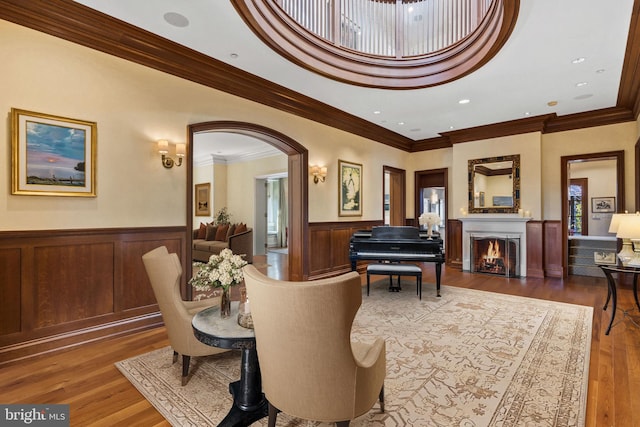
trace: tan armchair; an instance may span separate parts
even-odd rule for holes
[[[210,299],[199,301],[183,301],[180,292],[180,280],[182,273],[182,268],[178,256],[174,253],[169,254],[166,247],[161,246],[143,255],[142,259],[167,330],[170,343],[174,351],[173,362],[177,361],[178,354],[182,354],[182,383],[183,387],[188,381],[190,356],[204,356],[219,353],[227,350],[217,348],[206,345],[197,340],[194,335],[191,322],[194,315],[203,309],[219,303],[219,298]]]
[[[292,416],[309,420],[336,423],[340,426],[348,426],[351,420],[369,411],[379,397],[381,409],[384,413],[384,379],[386,374],[385,341],[379,338],[369,344],[350,341],[352,324],[362,300],[362,288],[359,275],[354,271],[334,278],[302,282],[290,282],[271,279],[261,273],[251,264],[243,269],[255,330],[258,358],[262,375],[263,390],[269,402],[269,427],[275,426],[277,412],[282,411]]]

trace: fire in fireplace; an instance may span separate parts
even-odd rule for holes
[[[471,271],[474,272],[492,274],[510,277],[515,277],[519,276],[519,237],[491,237],[471,236],[471,248],[472,260]]]

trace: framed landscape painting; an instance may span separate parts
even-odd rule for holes
[[[590,200],[592,200],[592,213],[612,213],[616,211],[616,206],[615,197],[594,197]]]
[[[12,135],[12,194],[25,195],[96,197],[96,180],[95,180],[97,127],[96,123],[16,109],[11,109]]]
[[[339,160],[339,216],[362,216],[362,176],[363,166],[360,164]]]
[[[195,216],[210,216],[210,202],[209,200],[210,196],[210,183],[195,184]]]

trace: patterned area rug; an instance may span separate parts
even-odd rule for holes
[[[387,293],[385,279],[373,284],[370,297],[363,295],[363,303],[354,323],[353,338],[364,341],[380,335],[386,339],[387,357],[387,376],[385,382],[386,413],[381,413],[377,404],[366,414],[353,421],[351,426],[465,426],[584,426],[593,308],[443,286],[442,298],[436,298],[428,287],[424,290],[422,302],[416,297],[414,282],[403,282],[403,292]],[[240,353],[234,351],[191,361],[192,376],[186,387],[180,387],[181,363],[171,364],[172,349],[166,348],[116,363],[117,367],[173,426],[215,426],[226,414],[232,403],[227,385],[240,377]],[[314,426],[322,424],[299,420],[280,413],[277,426]],[[253,425],[267,426],[266,419]]]

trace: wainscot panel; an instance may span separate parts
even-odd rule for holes
[[[22,231],[0,232],[0,295],[3,307],[0,316],[0,365],[29,357],[63,349],[87,342],[130,333],[162,325],[162,320],[141,259],[143,254],[161,245],[167,246],[170,252],[177,252],[185,268],[186,227],[158,227],[154,228]],[[183,278],[182,289],[185,296],[185,286]]]
[[[351,270],[349,255],[349,245],[350,239],[353,233],[359,230],[370,229],[375,226],[382,225],[382,221],[347,221],[341,222],[309,223],[310,259],[310,270],[309,279],[316,279],[324,277],[333,276],[347,272]],[[363,267],[359,264],[359,271]]]
[[[561,221],[550,221],[546,220],[543,225],[544,264],[545,276],[550,277],[561,278],[565,277],[565,272],[563,266],[563,259],[567,258],[563,254],[563,237]]]
[[[527,236],[527,277],[543,278],[545,273],[544,268],[544,246],[543,223],[544,222],[531,220],[527,222],[526,230]]]
[[[445,256],[445,261],[447,266],[455,268],[462,269],[462,258],[463,254],[462,245],[462,221],[455,219],[451,219],[447,221]]]

